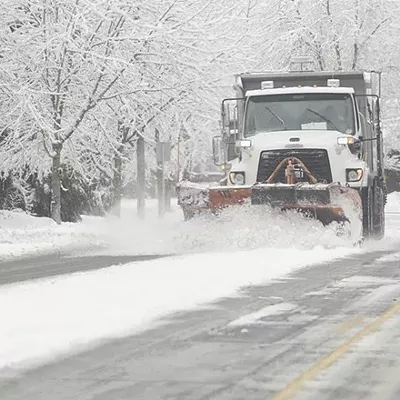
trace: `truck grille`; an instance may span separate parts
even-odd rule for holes
[[[288,157],[296,157],[300,159],[310,171],[315,178],[320,182],[331,183],[332,181],[332,176],[327,151],[322,149],[285,149],[283,150],[279,150],[265,151],[261,153],[260,158],[257,176],[257,182],[265,182],[270,176],[281,161]],[[274,182],[286,183],[285,172],[285,168],[282,168]],[[307,182],[307,176],[305,176],[303,181]]]

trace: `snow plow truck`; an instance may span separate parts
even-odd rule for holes
[[[227,207],[249,204],[253,206],[267,206],[281,210],[293,210],[317,219],[325,225],[334,222],[356,224],[362,237],[380,239],[384,236],[386,192],[383,159],[383,142],[380,117],[381,73],[373,71],[347,72],[292,71],[273,73],[244,73],[235,76],[235,97],[222,100],[221,113],[222,135],[213,138],[213,161],[224,173],[223,178],[214,184],[201,184],[183,180],[177,184],[178,203],[182,208],[186,220],[200,213],[217,213]]]

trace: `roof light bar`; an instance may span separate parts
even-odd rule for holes
[[[272,81],[262,81],[261,84],[261,89],[273,89],[274,87],[274,82]]]
[[[334,88],[340,87],[340,80],[338,79],[328,79],[327,82],[327,86],[330,87],[336,87]]]

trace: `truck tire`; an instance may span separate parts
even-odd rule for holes
[[[374,199],[372,187],[362,188],[362,198],[363,220],[363,238],[366,239],[370,238],[373,234],[373,214],[374,206],[373,201]]]
[[[379,186],[374,186],[373,194],[374,202],[373,200],[374,205],[373,210],[373,230],[372,234],[375,239],[380,240],[384,237],[385,231],[385,194],[383,189]]]

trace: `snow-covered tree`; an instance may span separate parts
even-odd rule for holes
[[[188,85],[204,83],[203,67],[209,61],[212,51],[203,38],[208,23],[217,26],[220,10],[211,3],[175,1],[168,2],[158,1],[154,2],[113,0],[68,0],[61,2],[54,0],[4,0],[2,16],[5,28],[1,36],[1,44],[3,60],[1,71],[1,83],[10,104],[4,128],[13,132],[4,143],[3,150],[19,153],[21,167],[27,159],[20,153],[27,153],[37,158],[28,166],[52,172],[52,217],[59,223],[61,198],[60,169],[66,143],[79,132],[83,136],[101,128],[101,123],[94,124],[94,115],[103,103],[132,96],[142,107],[160,108],[167,98],[176,98]],[[21,151],[16,150],[24,143],[29,144]],[[132,117],[137,118],[137,110],[133,110]],[[91,113],[93,117],[91,123],[87,123]],[[147,101],[151,93],[155,97]],[[113,126],[121,126],[116,120]]]
[[[0,170],[6,177],[11,172],[25,182],[32,176],[42,182],[51,173],[52,217],[59,223],[64,182],[75,176],[92,195],[118,202],[124,185],[136,178],[135,152],[137,138],[142,136],[147,144],[148,165],[147,174],[149,181],[156,170],[154,151],[156,128],[161,140],[171,141],[173,147],[172,160],[169,167],[176,174],[180,170],[203,172],[211,168],[211,136],[218,134],[220,101],[232,94],[233,74],[247,71],[286,70],[293,55],[307,55],[313,57],[319,70],[377,69],[383,71],[385,132],[391,136],[391,149],[396,148],[398,123],[399,44],[395,39],[399,33],[397,4],[391,0],[224,0],[212,1],[190,0],[63,0],[3,0],[0,5],[0,140]]]

